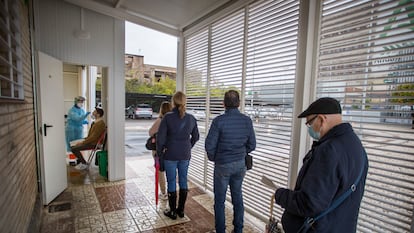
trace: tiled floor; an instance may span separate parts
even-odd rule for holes
[[[146,233],[157,232],[183,232],[205,233],[214,229],[213,203],[212,195],[190,183],[188,196],[185,208],[185,217],[172,220],[163,215],[163,210],[168,206],[167,201],[159,200],[158,206],[155,204],[154,185],[154,170],[152,156],[131,157],[126,157],[126,180],[115,182],[108,182],[98,174],[98,167],[92,167],[89,172],[85,171],[80,172],[68,165],[68,175],[69,187],[48,206],[44,207],[41,233],[47,233],[74,232],[78,233],[97,232],[142,232]],[[244,233],[250,233],[263,232],[263,224],[246,216],[245,220]],[[226,210],[226,222],[228,233],[232,230],[232,212],[230,205]]]

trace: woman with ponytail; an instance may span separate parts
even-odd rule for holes
[[[186,113],[186,95],[182,92],[178,91],[174,95],[172,99],[173,108],[172,112],[166,113],[163,118],[157,133],[157,154],[163,157],[165,170],[167,178],[168,201],[170,209],[163,212],[165,215],[172,219],[176,219],[177,215],[182,218],[184,215],[184,208],[188,191],[187,176],[190,158],[191,158],[191,149],[199,139],[199,135],[196,118],[193,115]],[[178,206],[177,205],[176,178],[178,172],[179,193]]]

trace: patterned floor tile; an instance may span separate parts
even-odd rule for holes
[[[131,233],[140,232],[140,231],[134,220],[130,219],[132,220],[127,220],[119,222],[110,223],[106,225],[107,231],[111,233],[114,232],[120,232]]]
[[[150,154],[146,159],[126,159],[127,180],[108,182],[98,174],[97,167],[92,167],[89,172],[83,171],[75,171],[72,167],[68,167],[68,175],[69,187],[49,205],[56,205],[62,203],[71,203],[71,210],[49,213],[47,207],[44,207],[41,233],[90,233],[100,232],[104,233],[121,232],[166,233],[205,233],[214,229],[214,215],[212,194],[206,192],[190,182],[185,211],[185,217],[172,220],[163,214],[164,210],[168,209],[168,201],[159,199],[156,206],[153,160]],[[264,232],[254,225],[245,220],[244,233],[251,233]],[[232,210],[230,204],[226,209],[226,221],[227,229],[230,233],[232,227]]]

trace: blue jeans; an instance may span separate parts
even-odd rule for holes
[[[164,160],[164,164],[167,180],[168,188],[168,192],[176,192],[176,177],[177,171],[178,169],[179,188],[182,189],[188,189],[187,180],[187,176],[189,164],[189,160],[179,160],[175,161],[171,160]]]
[[[246,172],[245,161],[243,157],[243,160],[238,161],[224,164],[215,164],[214,171],[214,200],[215,222],[216,233],[225,233],[225,206],[226,194],[228,185],[230,185],[231,198],[233,206],[234,218],[233,220],[234,230],[235,233],[240,233],[243,231],[244,213],[244,209],[242,191],[242,186],[243,180]]]

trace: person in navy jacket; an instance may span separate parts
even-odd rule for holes
[[[294,190],[276,187],[275,202],[285,209],[281,220],[285,233],[297,233],[307,217],[315,217],[330,207],[334,200],[349,189],[361,173],[361,178],[355,190],[337,207],[313,224],[309,232],[326,233],[347,233],[356,232],[356,228],[361,200],[363,196],[365,183],[368,167],[367,155],[361,142],[349,123],[342,123],[341,106],[336,99],[327,97],[316,100],[297,118],[306,118],[306,126],[311,137],[315,140],[310,151],[306,155],[303,160],[303,165],[299,172]]]
[[[163,213],[171,219],[176,219],[178,214],[179,217],[184,217],[184,208],[188,191],[187,176],[189,164],[191,156],[191,149],[199,139],[199,133],[196,119],[193,115],[186,113],[186,97],[184,93],[179,91],[174,94],[172,101],[174,107],[172,111],[165,114],[160,124],[157,135],[157,155],[163,158],[165,171],[167,178],[167,187],[169,206],[171,208]],[[176,201],[177,197],[176,188],[176,178],[177,172],[178,171],[179,186],[180,190],[179,193],[178,208]]]
[[[233,216],[234,233],[243,233],[244,209],[242,191],[242,184],[246,172],[245,159],[246,155],[254,150],[256,146],[256,140],[252,120],[247,116],[239,112],[238,108],[240,104],[239,93],[234,90],[230,90],[225,93],[224,99],[225,113],[215,118],[212,123],[205,142],[205,147],[207,154],[209,160],[214,162],[214,198],[215,228],[217,233],[224,233],[226,228],[225,223],[225,204],[227,188],[230,186],[232,205],[233,203],[234,217]]]

